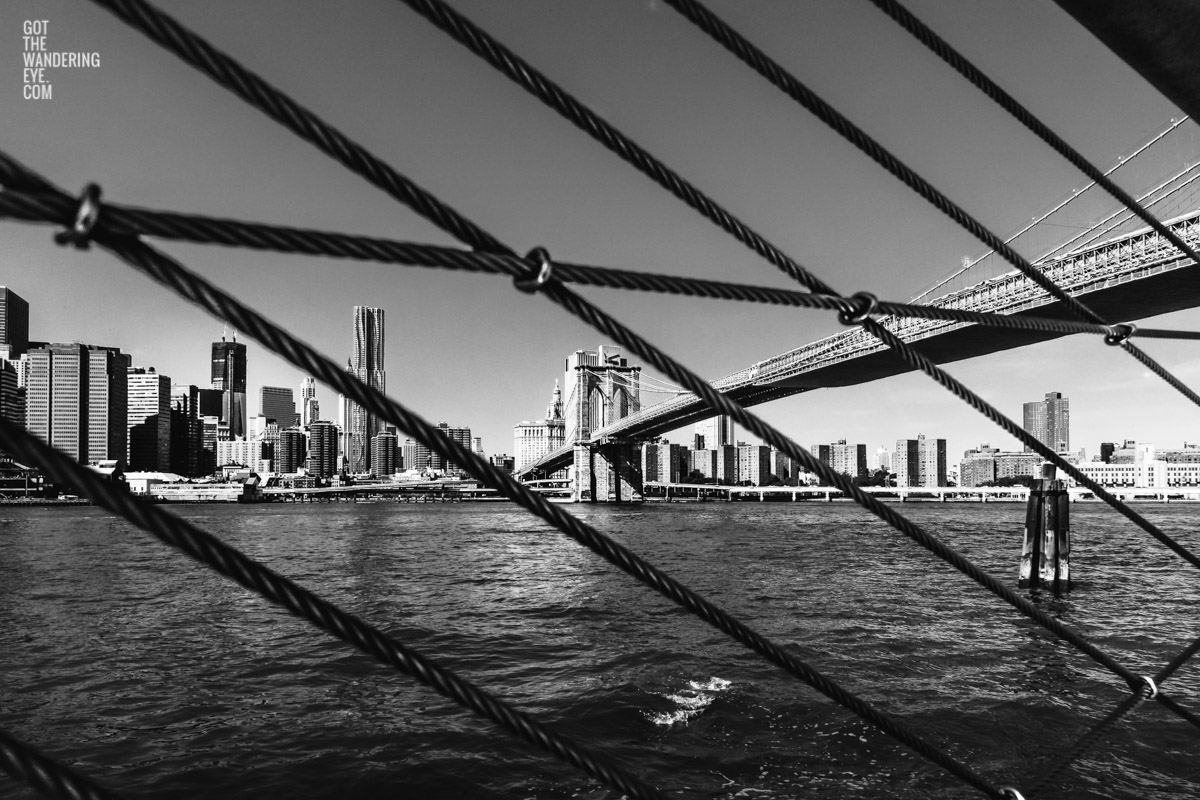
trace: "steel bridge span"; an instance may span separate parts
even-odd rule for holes
[[[1110,323],[1131,321],[1200,305],[1200,271],[1195,263],[1148,227],[1035,265],[1068,293],[1081,301]],[[855,385],[910,371],[912,367],[861,328],[855,327],[759,362],[713,382],[714,387],[746,407],[818,388]],[[1059,338],[1060,333],[1006,329],[938,320],[886,317],[880,323],[908,342],[918,342],[921,352],[936,363],[946,363]],[[553,472],[571,464],[576,444],[596,446],[604,442],[646,440],[714,415],[694,394],[685,393],[595,430],[589,440],[565,445],[524,470],[524,475]],[[1006,314],[1072,319],[1072,314],[1031,280],[1015,271],[927,301],[929,305]],[[1172,220],[1166,225],[1193,247],[1200,247],[1200,210]]]

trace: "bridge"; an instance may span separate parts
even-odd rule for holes
[[[1151,228],[1144,228],[1080,247],[1068,253],[1038,260],[1034,265],[1068,293],[1110,322],[1127,322],[1200,305],[1200,276],[1194,263]],[[774,356],[713,382],[714,387],[746,407],[815,389],[859,384],[906,372],[914,368],[858,326]],[[936,363],[946,363],[1033,344],[1064,335],[1060,333],[1000,328],[940,320],[886,317],[879,322],[906,342],[919,342],[920,351]],[[682,394],[595,429],[583,441],[571,441],[525,469],[524,475],[547,474],[572,464],[580,445],[596,452],[608,443],[644,441],[713,415],[691,392]],[[1028,278],[1015,270],[927,301],[927,305],[1009,315],[1072,319],[1070,311]],[[1200,246],[1200,210],[1169,220],[1168,227],[1193,247]]]

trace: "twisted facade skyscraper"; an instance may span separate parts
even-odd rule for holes
[[[382,392],[386,391],[384,363],[384,309],[356,306],[354,310],[354,338],[352,354],[348,364],[348,371],[364,383]],[[349,402],[346,424],[346,447],[347,469],[352,473],[363,473],[371,471],[371,439],[382,431],[381,420],[356,403]]]

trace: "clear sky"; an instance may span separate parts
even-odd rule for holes
[[[158,5],[520,252],[540,244],[564,260],[790,287],[794,284],[397,1],[172,0]],[[982,246],[669,9],[653,0],[454,0],[453,5],[834,287],[906,301]],[[81,0],[7,0],[0,5],[0,148],[72,191],[95,180],[112,202],[444,244],[450,238],[92,3]],[[545,299],[519,293],[503,278],[159,242],[164,249],[340,362],[350,356],[353,305],[385,308],[387,389],[427,419],[471,427],[489,453],[512,452],[512,425],[542,416],[567,353],[608,343]],[[1008,234],[1082,182],[1082,177],[864,0],[713,2],[710,7],[992,229]],[[913,11],[1094,162],[1106,167],[1181,113],[1048,0],[908,0]],[[31,302],[31,337],[117,346],[180,383],[208,384],[209,347],[223,326],[98,250],[82,253],[54,246],[47,228],[4,222],[0,224],[0,280]],[[1100,441],[1133,438],[1169,447],[1200,439],[1197,409],[1127,356],[1089,336],[951,364],[950,370],[1019,422],[1022,403],[1059,390],[1071,399],[1072,444],[1095,454]],[[1011,448],[1017,443],[924,377],[910,374],[862,386],[803,393],[756,409],[803,445],[845,438],[875,447],[920,434],[948,439],[951,462],[980,441]],[[830,313],[586,289],[591,298],[706,377],[715,378],[840,329]],[[50,70],[51,100],[22,99],[22,23],[47,19],[47,50],[99,52],[100,68]],[[262,384],[298,388],[303,375],[249,341],[250,412]],[[1145,348],[1193,386],[1200,386],[1196,345],[1149,342]],[[1151,324],[1197,328],[1200,312],[1179,312]],[[335,395],[319,387],[323,416],[336,419]]]

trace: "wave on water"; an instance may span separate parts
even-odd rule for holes
[[[685,688],[660,695],[672,703],[674,707],[668,710],[659,712],[645,711],[646,718],[654,724],[668,727],[680,724],[686,724],[705,710],[720,693],[728,690],[731,685],[730,681],[717,677],[710,677],[706,682],[688,681]]]

